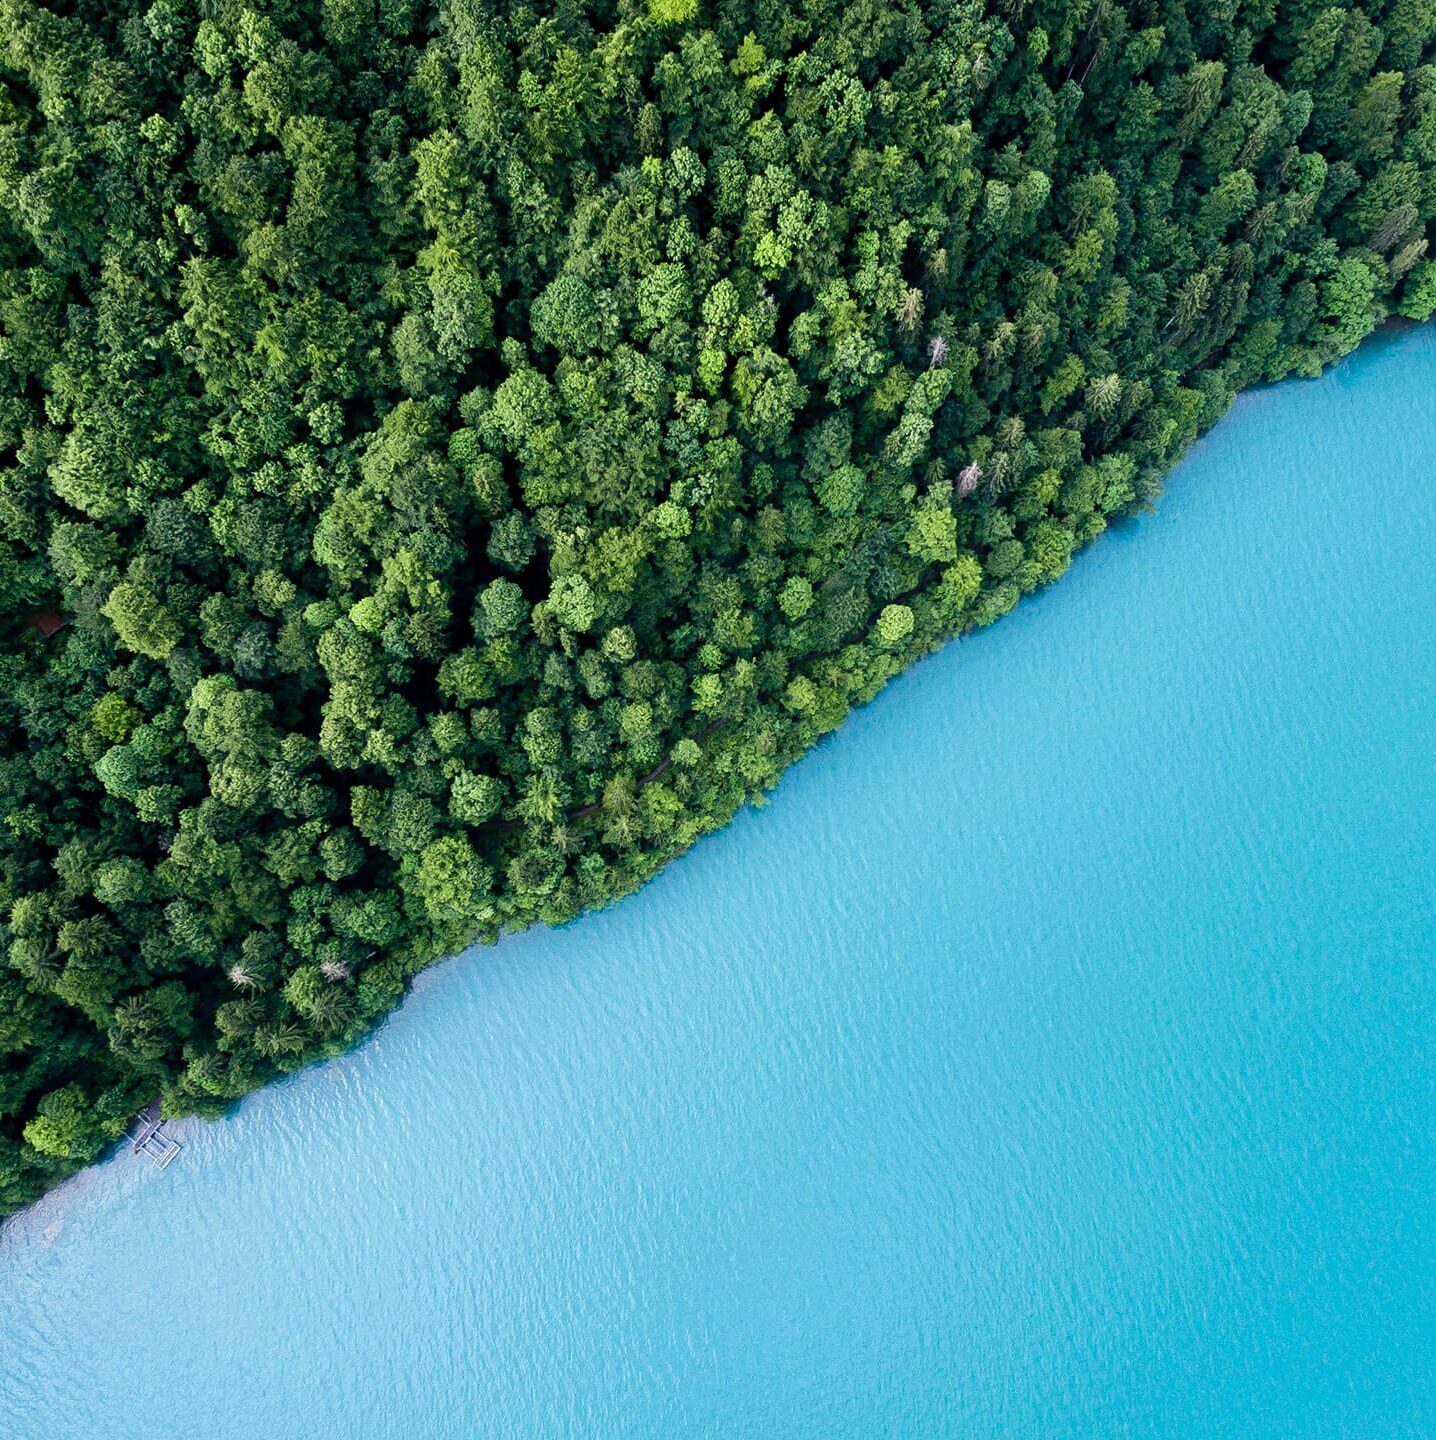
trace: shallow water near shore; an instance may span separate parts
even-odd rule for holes
[[[1059,585],[911,671],[787,776],[769,804],[701,844],[636,897],[559,932],[526,934],[434,969],[366,1047],[247,1100],[223,1123],[172,1126],[186,1148],[164,1173],[127,1153],[84,1174],[0,1230],[0,1435],[7,1440],[540,1440],[1123,1437],[1428,1437],[1436,1433],[1436,899],[1436,331],[1382,337],[1324,378],[1250,393],[1174,474],[1158,512],[1098,541]]]

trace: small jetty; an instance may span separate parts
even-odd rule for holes
[[[161,1170],[169,1165],[179,1153],[182,1146],[163,1132],[164,1123],[160,1115],[160,1103],[156,1099],[137,1116],[130,1133],[133,1153],[148,1155]]]

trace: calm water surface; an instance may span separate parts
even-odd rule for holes
[[[1152,1437],[1309,1440],[1436,1436],[1436,905],[1436,333],[1378,341],[1329,377],[1249,395],[1178,471],[1159,513],[1099,542],[1065,581],[995,628],[918,667],[789,775],[775,796],[621,906],[558,933],[528,935],[433,970],[369,1046],[246,1102],[222,1125],[181,1125],[182,1158],[164,1174],[125,1155],[79,1178],[0,1232],[0,1435],[6,1440],[586,1440]]]

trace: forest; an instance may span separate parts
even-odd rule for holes
[[[0,1216],[101,1155],[144,1103],[213,1118],[258,1085],[351,1047],[435,958],[614,901],[775,784],[783,769],[917,657],[1004,614],[1109,526],[1152,504],[1170,467],[1246,386],[1321,371],[1392,315],[1424,321],[1436,306],[1426,227],[1436,209],[1436,0],[58,0],[0,1]],[[1350,477],[1363,505],[1382,477]]]

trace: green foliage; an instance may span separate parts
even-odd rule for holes
[[[85,1092],[79,1084],[72,1083],[45,1095],[38,1101],[33,1118],[24,1126],[23,1135],[24,1143],[41,1156],[85,1163],[95,1159],[104,1143],[104,1134],[97,1134]]]
[[[597,346],[599,338],[599,313],[590,287],[575,275],[563,274],[552,281],[536,298],[531,309],[530,320],[535,338],[565,354],[585,355]]]
[[[0,593],[15,624],[0,665],[0,1212],[92,1159],[148,1099],[201,1114],[358,1039],[437,955],[623,896],[736,809],[913,658],[996,617],[1065,571],[1079,548],[1156,497],[1163,475],[1244,386],[1326,366],[1393,313],[1424,321],[1436,308],[1426,229],[1436,208],[1436,28],[1428,0],[1211,6],[1181,0],[792,6],[664,0],[628,5],[313,0],[56,6],[0,0]],[[66,624],[44,640],[18,622],[53,609]]]
[[[877,638],[885,646],[894,648],[910,635],[914,626],[914,613],[908,606],[900,604],[888,604],[879,614],[875,628]]]
[[[164,660],[180,640],[182,633],[179,623],[151,589],[141,584],[123,582],[114,588],[101,611],[113,624],[118,644],[125,649],[158,660]]]

